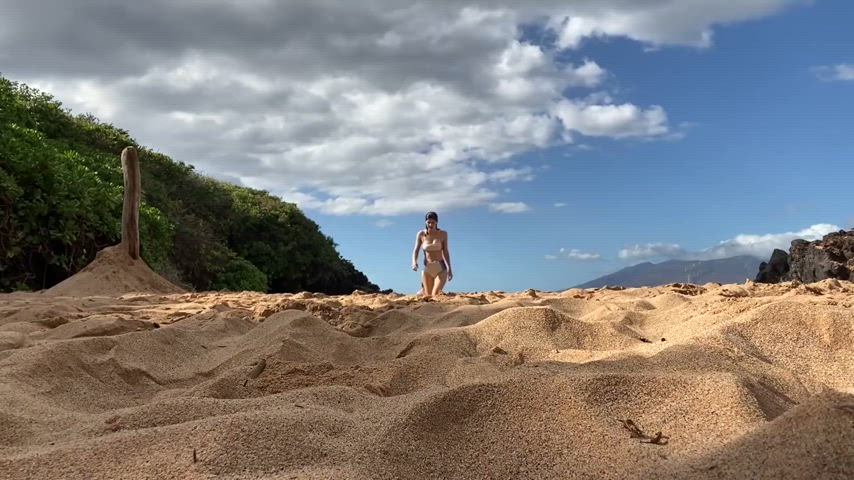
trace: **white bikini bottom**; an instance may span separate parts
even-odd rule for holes
[[[424,272],[431,276],[435,278],[441,273],[447,270],[445,262],[442,260],[438,261],[428,262],[425,263]]]

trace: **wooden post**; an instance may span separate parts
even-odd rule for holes
[[[122,150],[121,158],[124,181],[124,198],[122,218],[122,245],[133,259],[140,259],[139,214],[141,187],[140,175],[137,151],[132,147],[127,147]]]

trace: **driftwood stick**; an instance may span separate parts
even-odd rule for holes
[[[623,420],[618,418],[618,420],[628,432],[629,430],[631,438],[639,438],[642,443],[648,443],[658,445],[667,445],[669,441],[669,436],[663,435],[662,432],[657,432],[654,436],[650,436],[644,433],[639,426],[630,419]]]
[[[133,259],[140,258],[139,212],[141,192],[141,183],[137,150],[132,147],[127,147],[122,150],[121,159],[124,181],[124,199],[122,217],[122,245]]]

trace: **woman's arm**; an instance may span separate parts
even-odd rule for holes
[[[417,233],[412,259],[412,266],[413,270],[417,271],[417,264],[420,247],[422,231],[420,231]]]
[[[453,274],[448,244],[448,234],[449,233],[445,232],[445,236],[443,244],[443,252],[444,258],[448,268],[448,278],[449,282],[452,278]]]

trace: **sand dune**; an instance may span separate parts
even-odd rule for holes
[[[854,478],[854,283],[828,281],[807,285],[676,285],[646,289],[457,294],[432,303],[401,295],[264,295],[252,293],[180,293],[146,277],[94,297],[101,277],[79,278],[47,293],[0,295],[0,478],[612,478]]]

